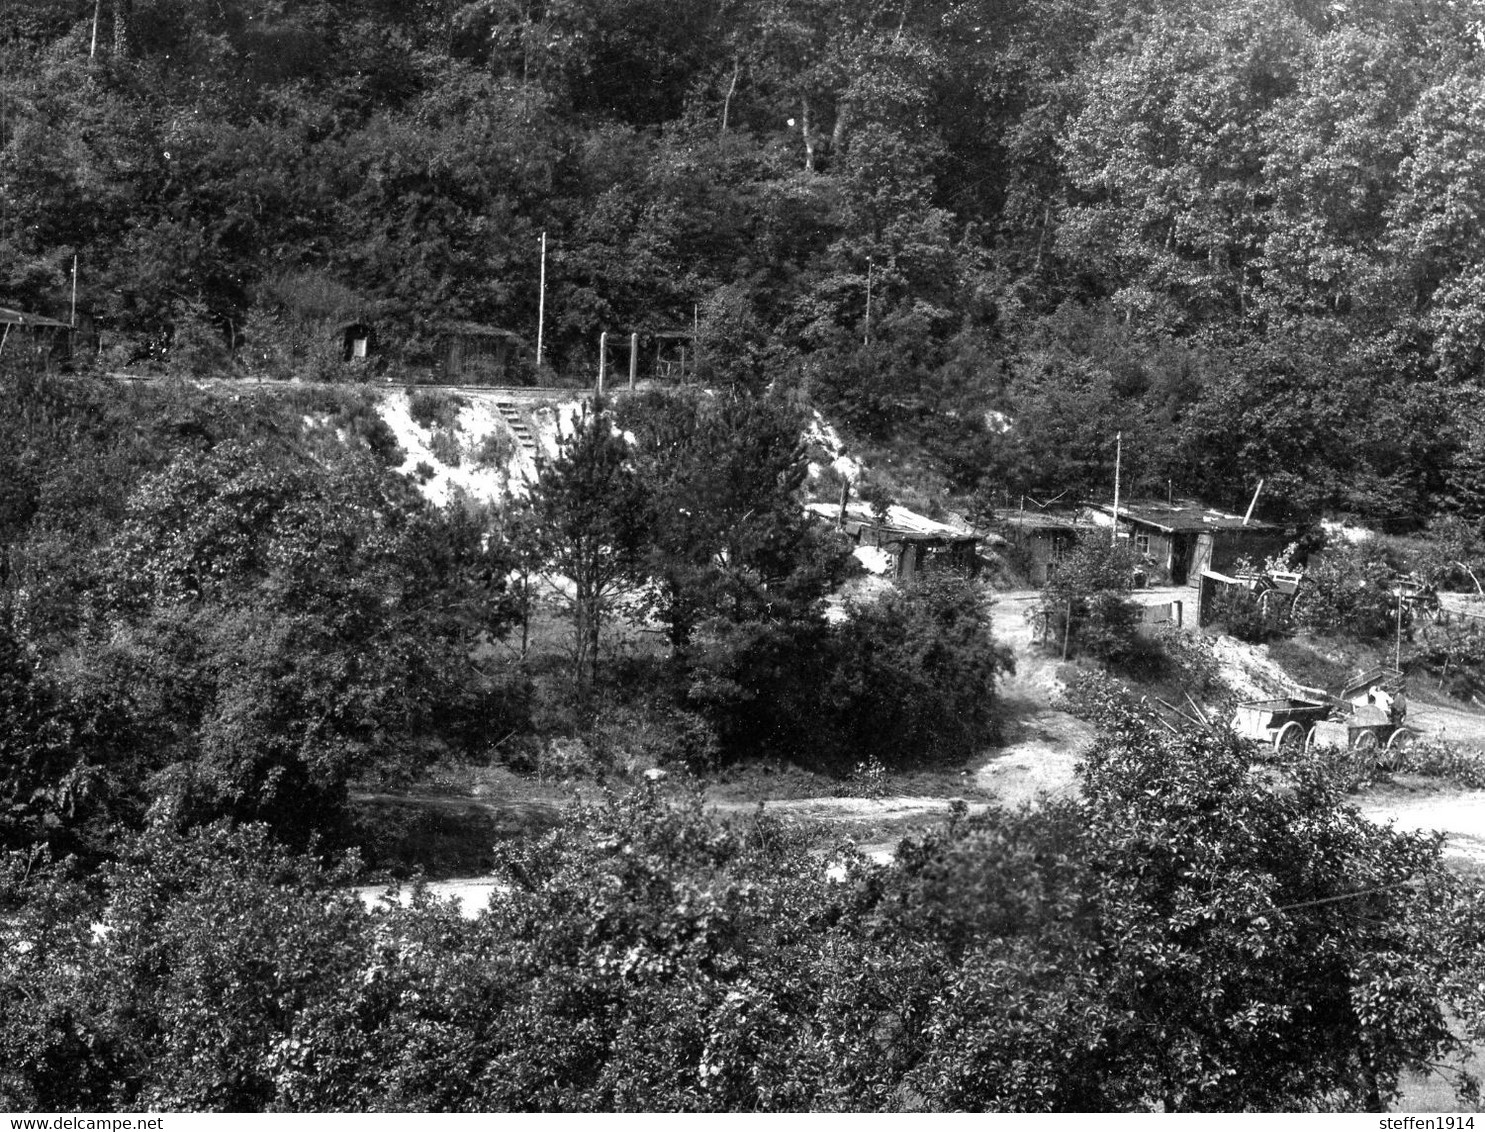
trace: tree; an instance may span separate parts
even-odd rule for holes
[[[612,615],[617,598],[633,585],[646,533],[643,490],[633,466],[631,448],[601,404],[591,409],[585,408],[561,440],[557,458],[544,464],[531,499],[532,532],[550,569],[571,585],[570,597],[563,591],[572,632],[573,683],[584,700],[596,675],[601,628]]]
[[[808,473],[799,415],[773,399],[736,392],[720,396],[664,395],[625,405],[619,419],[635,436],[633,460],[646,500],[644,556],[640,569],[648,583],[648,595],[636,611],[665,625],[677,654],[684,652],[697,625],[710,616],[736,621],[805,619],[816,615],[824,596],[844,576],[849,550],[802,507],[802,488]]]
[[[669,796],[654,787],[567,810],[559,830],[497,851],[499,891],[473,922],[425,894],[368,912],[349,890],[353,869],[287,853],[260,828],[205,827],[184,836],[161,824],[132,840],[95,894],[39,856],[0,860],[6,955],[0,973],[0,1105],[43,1110],[156,1105],[178,1109],[666,1111],[840,1110],[1181,1111],[1375,1109],[1395,1097],[1400,1071],[1458,1049],[1446,1003],[1470,1013],[1481,997],[1480,888],[1443,867],[1440,838],[1380,827],[1363,818],[1313,757],[1256,770],[1254,747],[1221,727],[1171,731],[1105,684],[1082,690],[1100,729],[1078,793],[1015,812],[957,808],[941,831],[902,842],[891,865],[873,866],[842,845],[822,857],[808,831],[760,813],[729,822],[705,811],[699,794]]]

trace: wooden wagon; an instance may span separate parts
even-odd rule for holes
[[[1240,703],[1233,724],[1240,735],[1272,745],[1275,751],[1294,751],[1324,748],[1354,751],[1362,770],[1394,767],[1417,735],[1402,723],[1406,709],[1402,674],[1390,669],[1376,669],[1360,676],[1335,697],[1317,689],[1300,689],[1308,695]]]
[[[1274,698],[1239,703],[1233,723],[1234,728],[1240,735],[1272,746],[1275,751],[1296,751],[1304,749],[1316,724],[1330,714],[1331,706],[1328,701],[1297,697]]]

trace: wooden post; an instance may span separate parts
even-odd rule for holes
[[[872,287],[874,266],[872,260],[868,259],[868,277],[867,282],[863,345],[870,345],[870,327]]]
[[[72,271],[71,305],[70,312],[70,325],[75,332],[76,327],[76,304],[78,269],[78,257],[75,253]]]
[[[606,346],[607,332],[603,331],[600,336],[600,352],[596,391],[598,396],[602,396],[604,389],[606,358]]]
[[[1068,657],[1073,602],[1069,597],[1067,605],[1067,612],[1064,629],[1064,638],[1062,652],[1062,659],[1065,663]]]
[[[1400,582],[1396,590],[1397,602],[1395,651],[1394,668],[1401,673],[1400,657],[1403,603],[1403,590]]]
[[[1114,500],[1113,505],[1113,522],[1111,532],[1111,546],[1117,545],[1117,528],[1120,492],[1120,479],[1122,452],[1122,432],[1117,432],[1116,437],[1116,463]]]
[[[1265,481],[1261,478],[1251,500],[1243,520],[1244,527],[1248,524]]]
[[[632,332],[630,338],[630,355],[628,389],[634,391],[636,384],[638,361],[638,334]]]

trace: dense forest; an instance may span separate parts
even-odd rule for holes
[[[1103,495],[1121,463],[1124,491],[1244,506],[1263,480],[1262,515],[1302,523],[1328,515],[1417,535],[1401,558],[1376,539],[1317,561],[1309,616],[1281,627],[1405,653],[1399,568],[1476,579],[1485,511],[1485,443],[1475,425],[1485,327],[1485,19],[1455,0],[901,0],[425,0],[13,0],[0,11],[0,306],[85,324],[87,349],[57,372],[0,339],[0,1109],[1358,1109],[1394,1102],[1405,1071],[1434,1072],[1485,1040],[1485,937],[1478,881],[1445,866],[1442,838],[1370,823],[1351,805],[1356,763],[1239,740],[1212,650],[1193,635],[1141,635],[1128,550],[1091,539],[1069,552],[1040,609],[1082,671],[1065,704],[1089,732],[1075,787],[1019,811],[982,796],[874,865],[833,828],[711,808],[732,773],[865,798],[931,780],[946,808],[1007,721],[1001,688],[1015,666],[989,586],[945,571],[842,600],[859,562],[845,536],[800,506],[843,487],[811,439],[828,419],[877,463],[853,487],[880,514],[900,487],[973,517],[1009,499]],[[535,339],[545,236],[544,357],[517,363],[521,382],[588,386],[600,336],[691,331],[693,381],[576,408],[534,480],[499,499],[430,502],[383,410],[392,397],[457,460],[501,462],[512,437],[460,450],[461,391],[421,387],[444,325],[479,324]],[[368,908],[349,886],[409,872],[383,799],[449,775],[490,773],[553,812],[478,846],[498,896],[472,920],[427,895]],[[1406,666],[1478,691],[1480,633],[1407,644]],[[377,357],[349,367],[332,332],[350,322],[376,327]],[[1436,745],[1441,778],[1485,782],[1485,760]],[[1259,642],[1281,630],[1234,599],[1225,628]],[[557,814],[555,781],[587,792]],[[1139,689],[1186,700],[1161,715]]]
[[[550,240],[545,357],[558,372],[592,375],[600,330],[626,334],[696,324],[705,381],[796,386],[859,433],[915,445],[960,489],[996,495],[1107,489],[1117,431],[1135,484],[1235,504],[1263,477],[1274,513],[1342,509],[1376,524],[1418,524],[1441,506],[1477,500],[1482,452],[1468,425],[1481,351],[1482,24],[1471,6],[1451,0],[1292,0],[932,2],[557,0],[547,3],[191,3],[186,0],[24,1],[0,16],[0,294],[19,308],[67,316],[72,258],[77,256],[77,306],[97,318],[107,365],[166,364],[271,368],[331,319],[373,317],[399,356],[416,359],[439,321],[471,318],[535,338],[540,233]]]

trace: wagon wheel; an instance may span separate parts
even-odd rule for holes
[[[1398,769],[1403,763],[1408,752],[1416,741],[1416,733],[1405,727],[1399,727],[1390,736],[1378,761],[1378,765],[1390,771]]]
[[[1289,608],[1289,615],[1291,622],[1295,625],[1301,625],[1304,615],[1303,611],[1307,606],[1307,601],[1300,590],[1296,590],[1290,599]]]
[[[1355,735],[1351,748],[1355,754],[1354,764],[1360,775],[1369,776],[1380,764],[1379,751],[1380,743],[1375,731],[1363,730]]]
[[[1274,620],[1280,613],[1283,607],[1284,596],[1279,590],[1269,589],[1259,594],[1257,598],[1257,606],[1260,613],[1266,621]]]
[[[1295,754],[1303,751],[1309,743],[1310,735],[1304,725],[1297,721],[1291,720],[1282,727],[1274,738],[1274,750],[1278,753],[1284,753]]]

